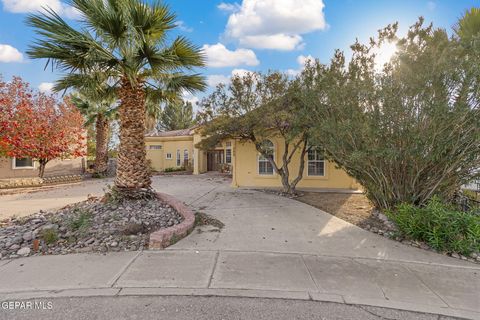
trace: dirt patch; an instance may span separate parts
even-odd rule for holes
[[[294,199],[305,203],[322,210],[339,218],[365,229],[376,228],[381,229],[385,227],[383,221],[374,215],[373,214],[373,206],[367,198],[362,194],[330,193],[308,192],[304,192]]]

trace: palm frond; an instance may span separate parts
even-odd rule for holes
[[[86,31],[78,31],[69,26],[56,12],[50,9],[46,9],[41,13],[29,15],[26,24],[35,28],[35,33],[39,36],[29,48],[26,53],[32,58],[41,58],[48,59],[46,64],[52,63],[55,67],[65,71],[88,71],[95,65],[101,65],[108,67],[116,64],[117,60],[114,55],[97,41]]]

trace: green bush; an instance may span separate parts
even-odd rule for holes
[[[185,171],[185,168],[181,167],[168,167],[170,168],[166,168],[165,167],[164,172],[172,172]]]
[[[75,230],[73,231],[79,230],[84,231],[88,229],[90,227],[93,216],[89,211],[78,208],[74,210],[75,214],[74,216],[70,218],[69,225],[70,229]]]
[[[43,229],[40,234],[40,238],[45,241],[46,244],[52,244],[58,241],[59,237],[58,236],[58,232],[54,229]]]
[[[480,251],[480,216],[472,212],[464,212],[456,210],[453,206],[443,203],[439,198],[434,197],[424,207],[419,207],[409,204],[404,204],[397,206],[396,211],[386,213],[397,225],[401,233],[405,236],[412,239],[422,241],[438,251],[454,252],[466,255]]]

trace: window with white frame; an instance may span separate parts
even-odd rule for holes
[[[162,149],[162,145],[150,145],[149,148],[151,150],[160,150]]]
[[[176,165],[177,167],[181,166],[180,150],[178,149],[177,148],[176,157]]]
[[[185,149],[184,152],[184,162],[188,162],[189,158],[189,153],[187,149]]]
[[[269,160],[270,159],[274,160],[274,143],[269,140],[265,140],[262,144],[262,149],[266,151],[267,155],[267,157],[266,157],[261,154],[259,154],[258,159],[258,173],[261,175],[273,175],[274,171],[273,167]]]
[[[316,147],[311,147],[308,152],[308,162],[307,166],[308,170],[307,175],[310,176],[325,176],[325,162],[322,150],[320,148]]]
[[[34,163],[33,159],[26,157],[24,158],[14,158],[12,159],[13,163],[13,169],[30,169],[34,168]]]
[[[227,164],[231,164],[232,160],[232,147],[231,142],[226,142],[225,159],[225,160]]]
[[[166,153],[166,159],[171,160],[172,158],[172,153]]]

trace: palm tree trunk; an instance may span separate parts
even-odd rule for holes
[[[95,169],[95,173],[101,175],[105,174],[108,168],[108,139],[109,123],[107,118],[103,114],[99,113],[96,119],[96,148]]]
[[[119,108],[120,128],[120,142],[117,167],[115,183],[116,188],[126,196],[135,198],[138,195],[150,190],[151,183],[150,174],[146,159],[146,153],[144,137],[145,133],[145,92],[142,83],[131,84],[128,79],[123,77],[119,94],[121,104]]]

